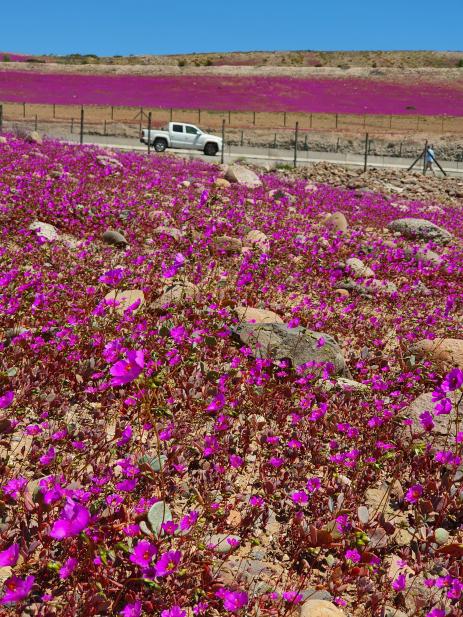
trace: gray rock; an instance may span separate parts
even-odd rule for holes
[[[388,225],[388,229],[395,232],[399,232],[403,236],[409,238],[415,238],[426,241],[433,241],[440,244],[446,244],[451,240],[452,236],[447,230],[439,227],[431,222],[424,219],[412,218],[403,218],[394,220]]]
[[[306,601],[310,599],[314,600],[315,599],[329,601],[333,599],[332,595],[326,590],[318,590],[314,588],[308,588],[300,592],[303,597],[303,601]]]
[[[315,332],[299,327],[290,329],[285,324],[275,323],[266,323],[260,324],[242,323],[232,329],[233,336],[241,343],[249,347],[252,351],[255,357],[276,360],[289,359],[294,367],[308,362],[325,363],[332,363],[334,367],[334,373],[350,378],[350,373],[347,367],[341,350],[338,344],[332,336],[321,332]],[[323,346],[318,343],[321,338],[325,339]]]
[[[198,300],[200,296],[197,286],[187,281],[178,281],[166,287],[162,295],[155,300],[150,306],[150,308],[156,311],[163,311],[163,307],[169,305],[174,305],[179,306],[185,303],[189,303],[192,301]]]
[[[124,236],[120,233],[114,230],[106,230],[103,235],[103,241],[108,244],[113,245],[120,247],[125,247],[128,243]]]

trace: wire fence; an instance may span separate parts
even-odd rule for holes
[[[220,156],[247,158],[247,150],[252,149],[255,157],[281,160],[296,166],[314,159],[350,163],[366,168],[372,165],[386,165],[389,159],[394,158],[399,166],[406,167],[409,159],[414,160],[423,149],[424,138],[416,135],[416,131],[394,134],[380,130],[363,132],[362,127],[347,132],[338,128],[323,129],[305,128],[297,120],[293,126],[273,127],[262,127],[255,125],[236,127],[229,123],[233,118],[223,118],[219,125],[212,126],[205,124],[207,118],[201,123],[179,118],[174,111],[163,110],[167,117],[167,121],[190,122],[200,126],[204,130],[223,137],[225,146]],[[58,116],[60,109],[54,109],[54,118],[39,115],[13,118],[5,106],[0,105],[0,129],[21,133],[35,130],[47,136],[81,143],[97,141],[103,146],[108,143],[130,146],[139,145],[140,131],[150,126],[155,130],[161,123],[153,118],[153,113],[141,109],[126,122],[100,120],[96,121],[94,114],[89,120],[87,116],[88,108],[76,107],[77,117],[63,118]],[[463,149],[457,135],[453,141],[448,135],[434,133],[436,157],[454,170],[463,172]],[[117,114],[122,108],[114,108],[114,118]]]

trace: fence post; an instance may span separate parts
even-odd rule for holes
[[[27,117],[26,116],[26,104],[27,103],[23,102],[23,118]]]
[[[171,107],[170,109],[170,119],[171,123],[173,119],[173,111]]]
[[[241,130],[241,134],[240,145],[242,147],[244,142],[243,141],[243,130]]]
[[[71,135],[73,132],[74,118],[72,116],[71,121]]]
[[[147,139],[148,155],[150,154],[151,142],[150,138],[151,128],[152,114],[151,110],[148,114],[148,132]]]
[[[36,113],[35,116],[35,120],[34,129],[37,133],[38,127],[38,117]]]
[[[284,127],[286,127],[286,123],[287,117],[286,112],[283,112]]]
[[[335,128],[338,128],[338,115],[336,112],[335,119]]]
[[[310,113],[310,119],[309,128],[312,128],[312,113]]]
[[[80,118],[80,142],[81,146],[83,144],[84,124],[84,108],[82,105],[81,109]]]
[[[107,131],[107,122],[105,118],[104,123],[104,134],[106,137]]]
[[[224,162],[224,158],[225,142],[225,120],[223,117],[222,122],[222,140],[221,159],[221,164],[225,163]]]
[[[201,122],[201,109],[198,109],[198,124],[202,123]]]
[[[57,118],[56,117],[56,106],[57,105],[53,104],[53,119]]]
[[[370,134],[366,133],[365,142],[364,162],[364,174],[367,170],[368,159],[369,139],[369,135]]]
[[[257,124],[256,123],[256,113],[254,110],[253,115],[253,125]]]
[[[296,168],[297,164],[297,156],[298,136],[298,122],[296,122],[295,127],[295,136],[294,155],[294,168]]]
[[[0,133],[2,132],[3,124],[3,106],[4,105],[0,104]]]
[[[232,112],[228,111],[228,123],[230,126],[231,122],[231,113]]]
[[[273,148],[276,149],[277,143],[276,145],[277,137],[276,133],[274,133],[274,139]]]

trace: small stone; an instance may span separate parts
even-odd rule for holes
[[[51,224],[39,221],[34,221],[29,227],[30,231],[35,231],[37,235],[44,238],[49,241],[55,241],[58,237],[58,232],[56,228]]]
[[[300,617],[345,617],[345,613],[331,602],[326,600],[314,599],[308,599],[302,606],[300,610]]]
[[[434,537],[437,544],[442,545],[446,544],[448,542],[450,535],[448,531],[446,529],[442,528],[437,528],[434,533]]]
[[[326,219],[325,224],[328,228],[333,230],[336,232],[346,233],[348,226],[347,220],[345,216],[342,212],[335,212]]]
[[[258,230],[250,230],[246,235],[244,239],[244,245],[250,247],[257,248],[265,253],[269,253],[270,249],[270,243],[269,239],[266,234]]]
[[[152,531],[155,535],[159,535],[161,531],[163,523],[167,522],[172,521],[172,514],[169,507],[167,503],[163,501],[159,501],[152,506],[148,512],[147,517],[148,522],[150,527]]]
[[[126,247],[128,243],[124,236],[120,232],[113,230],[106,230],[103,235],[103,241],[108,244],[120,247]]]
[[[226,188],[230,187],[231,184],[227,179],[223,178],[217,178],[214,183],[214,187],[215,186],[219,188]]]
[[[106,303],[114,306],[117,313],[123,315],[126,310],[137,303],[139,304],[132,309],[133,315],[137,312],[145,302],[144,291],[137,289],[131,290],[111,290],[104,298]]]
[[[163,310],[164,306],[172,304],[178,306],[195,300],[199,298],[199,291],[197,286],[187,281],[179,281],[173,283],[165,288],[163,294],[152,303],[149,307],[155,310]]]
[[[26,140],[30,143],[34,143],[40,145],[43,143],[42,138],[37,131],[32,131],[27,135]]]
[[[238,306],[234,309],[237,314],[239,321],[245,321],[251,323],[283,323],[282,318],[272,311],[242,306]]]
[[[155,234],[167,236],[178,242],[185,236],[182,231],[173,227],[162,226],[158,226],[154,231]]]
[[[245,167],[238,165],[234,164],[229,166],[227,170],[225,175],[225,179],[232,183],[236,183],[244,185],[249,188],[253,188],[260,187],[262,183],[257,175],[251,170]]]
[[[240,254],[242,250],[242,243],[240,239],[227,236],[221,236],[213,238],[211,246],[211,252],[218,255],[224,254],[229,255]]]
[[[228,534],[214,534],[205,538],[205,543],[207,547],[211,547],[214,551],[220,554],[225,554],[231,551],[235,547],[235,543],[239,543],[241,539],[239,536]]]
[[[440,365],[445,371],[455,366],[463,369],[463,339],[443,338],[437,338],[433,340],[424,339],[419,341],[410,347],[410,353],[420,358],[428,358]]]
[[[346,265],[349,270],[353,273],[354,278],[374,278],[375,274],[369,267],[365,265],[363,261],[359,259],[354,257],[355,258],[348,258],[346,261]]]

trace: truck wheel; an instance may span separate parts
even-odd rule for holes
[[[156,138],[154,142],[154,148],[156,152],[161,152],[165,151],[167,147],[167,143],[165,139],[160,138]]]
[[[214,156],[218,153],[218,148],[217,144],[213,143],[207,143],[204,148],[204,154],[208,156]]]

